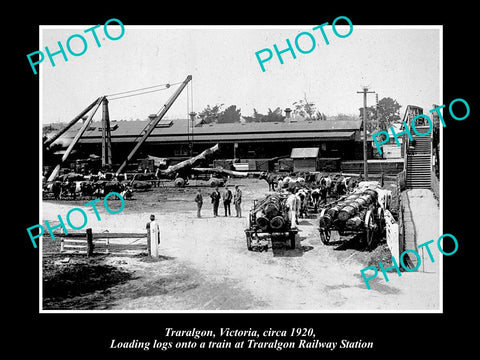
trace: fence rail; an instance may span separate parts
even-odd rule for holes
[[[120,254],[123,252],[134,250],[148,250],[146,241],[139,241],[147,238],[147,233],[121,233],[117,232],[113,233],[106,232],[98,233],[93,233],[91,228],[87,228],[85,232],[74,232],[66,234],[60,233],[54,235],[60,238],[61,243],[60,252],[74,254],[86,254],[87,257],[92,256],[95,252],[105,254]],[[133,239],[133,241],[128,243],[120,243],[112,242],[112,239]]]

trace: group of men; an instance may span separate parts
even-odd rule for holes
[[[215,217],[219,216],[218,213],[218,209],[220,204],[220,200],[222,200],[224,205],[225,217],[231,216],[231,211],[230,206],[233,200],[235,207],[236,213],[236,217],[242,217],[241,210],[242,192],[238,184],[235,187],[235,193],[234,195],[227,184],[224,191],[221,195],[217,186],[215,189],[210,195],[211,201],[213,208],[213,216]],[[203,197],[200,188],[198,188],[196,196],[194,200],[197,204],[197,217],[200,218],[201,216],[201,211],[203,204]]]

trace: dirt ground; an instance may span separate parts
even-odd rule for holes
[[[60,242],[44,237],[41,249],[43,253],[43,309],[139,311],[209,311],[213,310],[354,312],[359,311],[439,310],[438,273],[403,272],[401,278],[394,272],[388,273],[390,282],[386,282],[381,273],[370,283],[372,290],[366,289],[360,270],[381,260],[387,264],[391,256],[384,242],[371,252],[360,249],[355,241],[348,242],[336,237],[331,245],[324,245],[319,238],[317,219],[302,219],[299,225],[300,230],[295,249],[289,249],[282,243],[277,243],[266,251],[247,251],[244,230],[247,226],[247,217],[254,198],[260,198],[268,189],[265,180],[249,179],[230,179],[229,186],[239,184],[243,190],[243,217],[213,217],[211,204],[207,201],[211,188],[201,187],[204,197],[204,205],[201,219],[196,217],[196,205],[193,200],[197,186],[182,188],[156,187],[144,192],[135,192],[133,199],[126,201],[124,210],[118,214],[108,214],[99,201],[97,208],[102,219],[98,221],[92,211],[88,212],[88,226],[95,232],[120,232],[143,233],[150,214],[155,214],[161,226],[160,259],[152,259],[143,251],[132,251],[124,254],[96,255],[88,259],[83,255],[69,255],[59,252]],[[65,201],[43,201],[43,219],[54,221],[58,215],[64,216],[71,208],[81,206],[89,200]],[[112,245],[116,242],[125,244],[147,242],[143,239],[111,239]],[[119,206],[119,201],[110,203],[112,208]],[[82,222],[72,217],[72,222]],[[223,207],[218,212],[223,216]]]

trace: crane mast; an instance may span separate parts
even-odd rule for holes
[[[189,74],[187,77],[180,85],[161,110],[156,117],[152,118],[143,131],[143,135],[137,140],[135,145],[124,161],[120,166],[116,172],[116,175],[120,174],[127,164],[133,157],[146,140],[151,133],[152,133],[156,126],[164,116],[173,104],[183,90],[187,85],[192,78]]]

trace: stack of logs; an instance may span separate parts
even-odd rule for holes
[[[325,229],[329,228],[333,225],[340,229],[350,229],[355,230],[360,228],[364,223],[366,213],[370,207],[370,205],[376,205],[378,193],[372,189],[367,189],[361,193],[352,194],[338,202],[336,205],[323,212],[323,216],[320,217],[320,227]]]
[[[279,194],[277,195],[267,195],[267,197],[259,203],[258,203],[253,211],[256,213],[256,218],[255,223],[262,231],[266,231],[270,230],[275,231],[281,231],[288,227],[288,213],[286,209],[285,202],[285,197]]]

